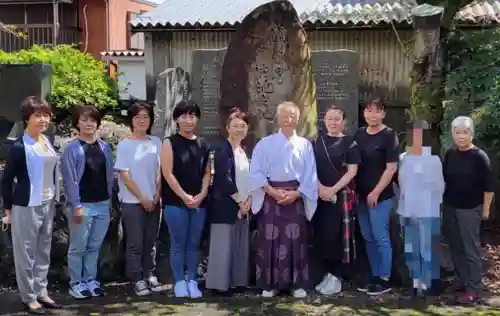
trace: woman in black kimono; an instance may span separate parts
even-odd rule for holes
[[[312,220],[314,229],[314,249],[321,262],[325,278],[316,286],[316,291],[324,295],[336,294],[341,291],[340,268],[346,268],[342,264],[352,263],[355,256],[354,237],[352,233],[353,222],[352,209],[355,202],[355,194],[351,187],[351,182],[356,175],[360,156],[357,146],[352,137],[344,135],[344,129],[345,111],[339,107],[333,106],[326,111],[324,118],[326,133],[321,134],[314,142],[314,149],[317,166],[319,199],[317,210]]]

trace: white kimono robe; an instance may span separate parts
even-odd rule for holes
[[[311,220],[316,209],[318,196],[316,166],[315,158],[311,142],[295,133],[288,139],[281,131],[266,137],[260,140],[254,149],[251,161],[249,180],[249,192],[252,197],[252,211],[255,215],[262,209],[265,193],[262,188],[267,185],[268,181],[286,181],[297,180],[300,184],[298,189],[303,199],[307,219]]]

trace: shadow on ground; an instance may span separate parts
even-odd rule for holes
[[[325,315],[454,315],[500,315],[500,304],[495,307],[481,305],[471,308],[465,308],[448,305],[449,297],[443,297],[438,300],[431,300],[427,301],[407,299],[398,294],[390,294],[374,299],[358,292],[346,292],[339,296],[327,298],[313,295],[306,299],[297,300],[286,297],[280,297],[272,299],[261,299],[253,292],[231,298],[222,298],[207,296],[202,300],[177,299],[173,297],[171,291],[143,298],[137,298],[130,293],[127,284],[114,284],[106,286],[107,296],[83,301],[71,300],[65,293],[53,293],[53,297],[59,302],[64,304],[66,309],[52,313],[55,315],[65,316],[96,315],[184,315],[188,316],[250,315],[288,316]],[[11,290],[0,294],[0,315],[25,315],[16,293]],[[495,304],[495,299],[486,298]]]

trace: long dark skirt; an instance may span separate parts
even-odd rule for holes
[[[280,205],[271,197],[266,194],[258,224],[256,243],[257,252],[256,261],[256,286],[264,290],[283,290],[307,288],[309,279],[309,270],[307,256],[307,221],[303,201],[299,200],[289,205]],[[287,182],[270,182],[270,185],[277,188],[296,189],[299,184],[295,181]]]
[[[335,275],[337,274],[342,262],[343,250],[343,233],[342,235],[343,215],[342,204],[339,202],[334,204],[334,203],[322,201],[318,201],[318,206],[316,211],[312,220],[313,230],[313,248],[315,257],[323,263],[325,271],[323,272],[329,272]]]
[[[356,234],[356,226],[354,212],[351,205],[347,203],[348,198],[345,190],[339,196],[339,200],[335,203],[318,200],[318,206],[316,211],[312,220],[313,228],[313,243],[314,257],[320,264],[323,275],[328,272],[340,277],[351,280],[355,272],[357,257]]]

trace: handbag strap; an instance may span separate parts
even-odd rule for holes
[[[322,136],[319,136],[320,139],[322,143],[324,150],[329,162],[333,169],[341,175],[342,178],[343,174],[343,173],[338,170],[335,166],[328,152],[326,145]]]

